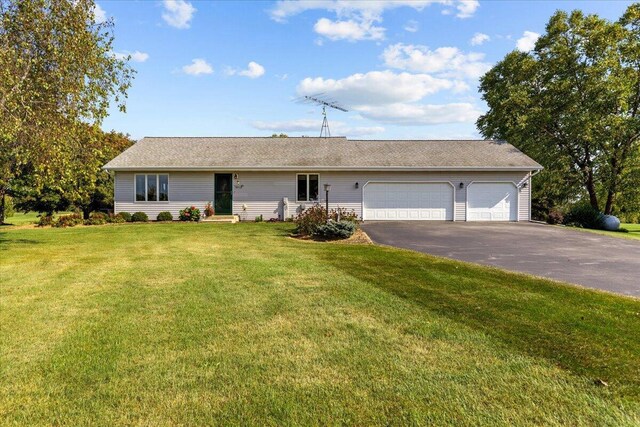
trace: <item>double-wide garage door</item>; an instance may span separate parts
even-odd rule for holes
[[[391,182],[373,182],[366,185],[364,189],[364,205],[363,220],[453,220],[454,191],[452,185],[448,183],[413,183]]]
[[[365,186],[363,196],[363,220],[454,220],[454,189],[451,183],[425,182],[370,182]],[[514,184],[510,182],[473,182],[466,189],[467,204],[466,211],[467,221],[517,221],[517,190]]]

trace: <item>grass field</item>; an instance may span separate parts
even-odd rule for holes
[[[29,213],[16,212],[13,216],[6,218],[5,223],[8,225],[21,226],[38,223],[39,219],[38,212],[27,212]],[[71,213],[72,212],[62,212],[60,213],[55,213],[54,217]]]
[[[620,227],[629,231],[627,232],[614,232],[602,230],[580,229],[581,230],[604,235],[628,239],[635,239],[640,240],[640,224],[621,223]]]
[[[355,424],[360,425],[638,425],[640,421],[640,301],[396,249],[367,245],[324,244],[289,239],[289,224],[185,224],[181,223],[42,229],[4,227],[0,232],[0,425],[200,425],[204,424],[281,425]]]

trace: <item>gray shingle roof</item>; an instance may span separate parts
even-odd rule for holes
[[[105,168],[110,170],[173,169],[300,169],[304,168],[323,169],[444,169],[542,169],[539,164],[508,143],[500,141],[484,140],[350,140],[344,137],[322,138],[300,137],[281,138],[259,137],[145,137],[107,164]]]

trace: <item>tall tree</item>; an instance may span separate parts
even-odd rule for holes
[[[79,138],[68,142],[69,146],[75,147],[74,153],[70,155],[68,166],[74,171],[73,175],[74,179],[53,186],[46,185],[39,188],[32,184],[32,175],[27,172],[14,180],[13,194],[15,195],[15,207],[23,212],[34,211],[45,213],[49,215],[57,211],[74,209],[82,211],[86,220],[92,211],[113,207],[113,177],[101,167],[134,143],[128,136],[114,131],[105,133],[96,126],[86,126]]]
[[[107,114],[108,106],[113,100],[124,112],[124,101],[133,73],[125,60],[117,59],[112,52],[112,20],[97,23],[94,15],[95,5],[92,0],[0,0],[0,197],[11,191],[13,181],[29,173],[29,180],[35,188],[62,188],[74,180],[76,171],[71,167],[75,147],[72,142],[82,134],[87,123],[92,125],[99,124]],[[4,214],[0,206],[0,224],[4,219]]]
[[[560,10],[552,16],[546,27],[546,33],[538,39],[534,50],[529,53],[511,52],[481,79],[480,91],[490,110],[478,120],[478,127],[485,137],[505,139],[541,162],[546,169],[542,174],[542,182],[548,186],[537,191],[538,200],[544,195],[553,197],[547,203],[551,205],[577,198],[584,193],[593,207],[608,214],[615,210],[617,195],[628,185],[629,169],[634,167],[640,141],[640,4],[631,5],[619,21],[611,22],[594,15],[585,15],[578,10],[568,14]]]

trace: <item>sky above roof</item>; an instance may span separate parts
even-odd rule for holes
[[[115,22],[114,55],[130,56],[130,65],[138,71],[129,94],[126,114],[112,109],[102,128],[128,133],[136,139],[147,136],[266,136],[276,133],[317,136],[322,122],[321,107],[294,102],[301,96],[321,94],[347,108],[348,112],[327,110],[332,134],[364,139],[466,139],[479,137],[474,121],[487,109],[476,89],[481,75],[513,49],[530,50],[554,11],[579,9],[616,21],[631,1],[589,1],[581,2],[440,0],[265,2],[142,1],[101,1],[97,2],[96,19],[112,18]]]

